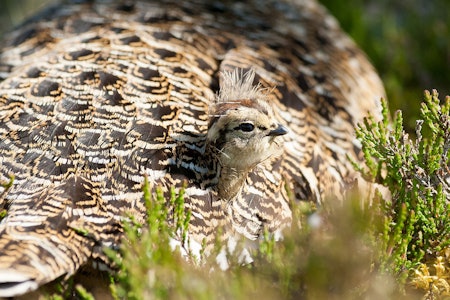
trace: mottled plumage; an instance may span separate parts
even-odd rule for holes
[[[224,237],[239,235],[256,240],[265,228],[274,233],[290,225],[291,213],[284,185],[294,192],[295,199],[319,202],[328,195],[340,195],[356,175],[345,155],[359,156],[359,145],[354,138],[353,127],[369,110],[377,114],[379,98],[385,95],[380,80],[366,58],[321,6],[312,0],[294,1],[252,1],[244,2],[224,1],[133,1],[58,5],[32,19],[7,36],[1,44],[0,73],[0,180],[8,182],[10,174],[15,176],[14,184],[7,192],[0,188],[1,206],[8,212],[0,225],[0,297],[12,296],[32,290],[60,276],[69,276],[91,260],[104,260],[103,247],[116,247],[121,239],[123,216],[131,213],[138,220],[144,220],[145,212],[141,189],[145,175],[154,186],[161,185],[167,192],[171,186],[179,187],[187,180],[186,207],[193,212],[188,235],[193,242],[204,242],[210,247],[219,226],[225,228]]]

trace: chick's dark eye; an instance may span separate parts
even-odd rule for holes
[[[254,130],[255,126],[251,123],[242,123],[236,128],[245,132],[250,132]]]

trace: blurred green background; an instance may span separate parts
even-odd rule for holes
[[[450,0],[404,0],[400,1],[384,0],[350,0],[346,1],[326,0],[320,0],[340,22],[345,31],[349,33],[359,45],[367,54],[381,76],[386,88],[390,105],[393,110],[402,109],[408,130],[412,131],[417,117],[424,89],[437,89],[442,97],[450,94]],[[0,35],[12,27],[18,25],[24,19],[55,0],[0,0]]]
[[[417,118],[424,90],[438,89],[442,100],[445,95],[450,95],[450,0],[404,0],[400,1],[384,0],[369,1],[365,0],[350,0],[346,1],[326,0],[320,0],[340,22],[345,31],[349,33],[357,43],[367,54],[379,73],[384,83],[392,110],[402,109],[408,131],[412,132]]]
[[[57,0],[0,0],[0,36],[12,28],[19,25],[25,19],[31,16],[48,5],[53,3],[57,3]]]

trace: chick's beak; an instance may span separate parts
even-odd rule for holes
[[[284,135],[288,133],[288,129],[284,126],[280,124],[278,124],[278,127],[276,129],[272,130],[267,134],[270,136],[279,136]]]

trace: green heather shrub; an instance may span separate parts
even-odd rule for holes
[[[355,196],[343,205],[336,206],[331,204],[324,209],[317,209],[314,205],[307,203],[293,203],[294,220],[292,228],[287,231],[283,240],[278,243],[266,232],[257,249],[253,253],[254,262],[249,265],[239,265],[237,257],[240,252],[228,253],[230,269],[226,271],[219,270],[215,260],[223,245],[218,239],[215,251],[201,262],[194,258],[189,262],[170,249],[169,238],[186,230],[187,220],[180,214],[180,220],[175,228],[167,226],[168,211],[161,191],[157,189],[154,194],[145,193],[149,216],[145,225],[138,224],[131,219],[125,224],[126,238],[119,253],[108,250],[109,255],[120,269],[112,279],[111,289],[115,299],[247,299],[251,297],[261,299],[358,299],[362,297],[388,299],[397,293],[394,280],[390,279],[388,275],[380,275],[373,266],[377,254],[370,227],[373,220],[370,210],[363,210],[360,206],[361,200]],[[172,192],[171,201],[175,210],[184,211],[181,189],[178,195]],[[143,188],[148,191],[148,183]]]
[[[126,238],[122,245],[120,255],[110,249],[106,249],[108,255],[118,267],[117,275],[111,286],[114,298],[119,299],[166,299],[170,296],[176,294],[178,289],[183,286],[183,266],[184,262],[179,251],[172,252],[169,244],[171,237],[186,241],[187,226],[190,218],[190,212],[185,213],[183,196],[184,188],[180,189],[179,193],[175,194],[175,189],[171,188],[171,194],[168,203],[164,197],[163,192],[160,188],[156,188],[156,193],[152,195],[150,185],[146,179],[144,183],[144,199],[148,214],[145,224],[138,224],[131,215],[125,225]],[[169,227],[168,218],[173,220],[174,228]],[[174,208],[171,212],[169,208]]]
[[[376,232],[381,246],[381,270],[391,272],[402,283],[408,282],[427,291],[427,298],[450,292],[449,283],[448,255],[444,258],[450,246],[450,196],[449,183],[450,176],[449,167],[450,153],[450,96],[441,105],[436,90],[431,93],[427,91],[420,109],[420,119],[416,123],[416,137],[412,138],[404,131],[401,111],[396,112],[391,126],[387,104],[383,101],[383,121],[376,122],[371,116],[357,127],[357,136],[362,144],[366,167],[355,165],[362,173],[366,179],[376,182],[388,188],[391,195],[390,199],[384,199],[378,194],[374,200],[378,205],[383,219],[381,231]],[[433,286],[434,280],[442,287]],[[430,277],[430,272],[436,274],[434,279]],[[427,266],[433,266],[432,272]]]
[[[7,194],[9,190],[12,186],[14,181],[14,176],[10,176],[10,180],[7,182],[0,182],[0,187],[1,185],[4,189],[2,193],[0,195],[0,200]],[[7,212],[7,211],[4,206],[0,206],[0,221],[6,216]]]

